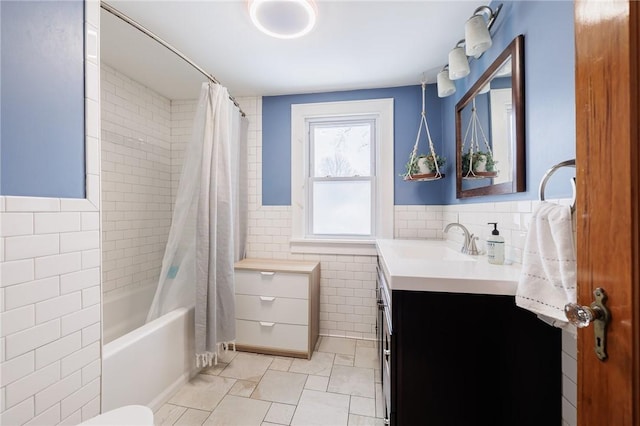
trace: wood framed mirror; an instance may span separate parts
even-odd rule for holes
[[[463,198],[487,195],[505,194],[525,191],[526,164],[525,159],[524,72],[524,35],[518,35],[494,61],[456,105],[456,190],[457,198]]]

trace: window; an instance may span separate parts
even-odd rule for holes
[[[291,246],[293,252],[338,253],[347,254],[375,254],[375,238],[393,238],[393,99],[292,105],[292,237]]]

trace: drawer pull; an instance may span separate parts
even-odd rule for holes
[[[275,300],[275,297],[261,296],[260,295],[260,300],[263,301],[267,302],[271,302]]]
[[[274,276],[275,274],[275,272],[271,271],[261,271],[260,274],[264,276]]]
[[[271,322],[264,322],[260,321],[260,325],[263,327],[272,327],[276,324],[275,323]]]

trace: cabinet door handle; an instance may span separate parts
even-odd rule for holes
[[[275,323],[271,322],[264,322],[260,321],[260,325],[263,327],[272,327],[276,324]]]
[[[260,300],[263,301],[267,302],[271,302],[275,300],[275,297],[261,296],[260,295]]]
[[[262,271],[259,273],[263,276],[274,276],[275,274],[275,272],[273,271]]]

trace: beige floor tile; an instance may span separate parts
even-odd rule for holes
[[[273,370],[284,371],[288,371],[292,363],[293,359],[294,358],[275,357],[275,358],[269,367],[269,369]]]
[[[157,426],[169,426],[174,424],[187,409],[186,407],[179,406],[171,404],[164,404],[159,410],[154,413],[154,424]]]
[[[228,351],[221,350],[219,354],[218,361],[219,363],[223,363],[227,364],[231,362],[240,352],[233,350],[226,350]]]
[[[296,407],[295,405],[282,404],[273,402],[264,420],[267,422],[284,425],[288,425],[290,424],[295,411]]]
[[[230,426],[234,425],[241,426],[260,426],[270,406],[269,402],[262,401],[230,395],[226,395],[203,425],[209,426]]]
[[[238,353],[224,370],[220,374],[221,377],[226,377],[257,382],[261,379],[262,375],[266,372],[269,366],[273,362],[273,357],[270,357],[256,354],[242,353]]]
[[[209,375],[198,375],[178,391],[169,401],[169,403],[186,407],[209,411],[213,410],[235,383],[235,379]]]
[[[374,368],[374,373],[375,383],[382,383],[381,369],[380,368],[376,368],[375,370]]]
[[[380,366],[380,363],[377,352],[375,348],[360,347],[356,347],[355,361],[354,364],[355,367],[372,368],[376,368]]]
[[[347,426],[348,418],[349,396],[310,390],[304,390],[303,392],[291,423],[292,426],[301,425],[308,426],[319,425],[324,426],[328,425],[337,426]]]
[[[375,396],[376,412],[375,416],[378,418],[383,418],[385,415],[385,405],[384,396],[382,392],[382,385],[377,383],[375,386]]]
[[[297,404],[307,379],[307,375],[295,373],[268,370],[264,375],[257,387],[252,394],[252,398],[267,401],[277,402],[287,404]]]
[[[214,375],[218,375],[229,365],[226,363],[219,362],[218,364],[204,369],[199,373],[201,374]]]
[[[351,355],[336,354],[335,357],[334,364],[338,365],[353,366],[354,366],[355,356]]]
[[[331,374],[327,391],[330,392],[375,398],[375,391],[374,370],[371,368],[349,367],[347,366],[335,365]]]
[[[179,419],[173,426],[198,426],[202,425],[204,421],[208,418],[211,413],[210,411],[206,411],[193,409],[188,409]]]
[[[323,336],[318,348],[318,352],[326,352],[338,354],[351,355],[355,355],[356,341],[355,339],[340,338],[336,337],[331,337]]]
[[[289,372],[317,375],[326,376],[330,376],[335,355],[333,353],[313,352],[311,360],[299,359],[294,359],[290,368],[289,367]]]
[[[260,424],[262,425],[260,426],[283,426],[280,424],[272,423],[268,422],[264,422]]]
[[[329,378],[324,376],[309,375],[305,384],[304,388],[307,389],[315,390],[319,391],[326,392],[328,384]]]
[[[250,397],[252,393],[255,389],[258,383],[250,381],[238,380],[236,382],[230,390],[229,394],[237,396],[246,397]]]
[[[353,414],[371,417],[375,417],[375,398],[367,398],[355,396],[351,396],[350,406],[349,413]]]
[[[374,340],[370,340],[358,339],[356,343],[356,347],[362,347],[371,348],[375,348],[375,346],[376,342]]]
[[[384,419],[362,416],[353,414],[349,414],[348,426],[384,426]]]

